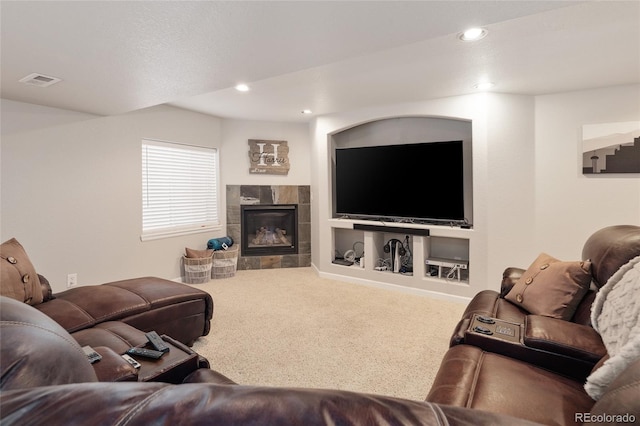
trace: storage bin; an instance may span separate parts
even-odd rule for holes
[[[232,246],[225,250],[218,250],[213,252],[213,266],[211,270],[211,278],[217,279],[233,277],[235,274],[237,268],[238,252],[238,246]]]
[[[211,273],[213,261],[213,257],[201,258],[188,258],[183,255],[184,275],[184,282],[190,284],[194,284],[207,283],[211,278]]]

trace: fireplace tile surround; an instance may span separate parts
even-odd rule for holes
[[[286,255],[252,256],[245,256],[239,255],[237,269],[241,270],[304,267],[311,265],[311,241],[310,186],[282,185],[226,185],[227,223],[227,233],[237,244],[241,244],[241,205],[265,205],[298,204],[298,253]]]

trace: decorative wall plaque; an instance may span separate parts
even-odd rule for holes
[[[249,172],[252,174],[268,174],[287,175],[290,168],[290,164],[288,156],[289,150],[287,141],[265,140],[248,139],[250,166]]]

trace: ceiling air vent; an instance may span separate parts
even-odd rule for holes
[[[42,87],[47,87],[61,81],[61,79],[59,78],[43,75],[44,74],[33,73],[19,80],[21,82],[26,84],[31,85]]]

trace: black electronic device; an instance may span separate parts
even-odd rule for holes
[[[140,356],[146,358],[157,359],[161,358],[165,353],[160,351],[150,349],[135,347],[131,347],[126,353],[130,355]]]
[[[145,334],[148,340],[157,351],[163,352],[167,352],[171,349],[170,348],[155,331],[151,331],[147,333],[145,333]]]
[[[406,144],[368,146],[336,149],[333,188],[335,217],[342,217],[422,223],[439,223],[472,226],[472,167],[470,142],[459,141],[425,142]]]
[[[395,254],[396,247],[399,243],[400,246],[398,247],[400,256],[404,256],[406,253],[406,248],[405,250],[404,245],[401,240],[395,239],[391,239],[383,246],[383,250],[385,253],[389,253],[393,251]]]
[[[92,347],[87,345],[82,347],[83,350],[87,356],[90,363],[92,364],[102,359],[102,356],[95,351]]]

